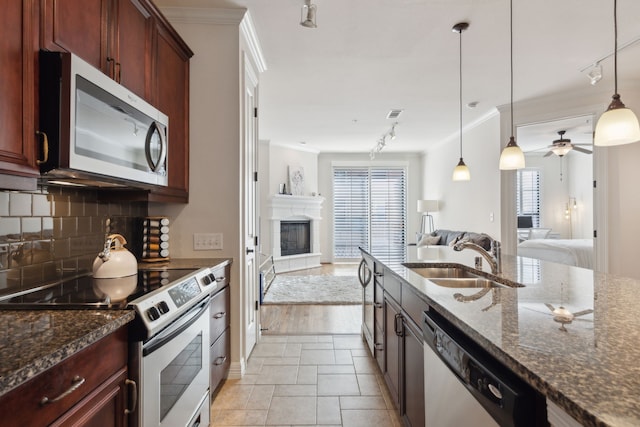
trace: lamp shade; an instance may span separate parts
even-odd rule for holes
[[[418,200],[417,203],[417,212],[422,212],[420,213],[429,212],[435,212],[439,210],[439,201],[437,200]]]
[[[640,128],[638,120],[632,110],[623,107],[608,110],[603,113],[597,123],[595,131],[594,142],[596,146],[612,146],[632,143],[640,141]]]
[[[509,142],[502,152],[500,157],[499,166],[499,170],[510,170],[521,169],[525,167],[525,161],[524,154],[520,147],[516,144],[513,135]]]
[[[469,169],[464,162],[462,158],[461,158],[459,162],[455,168],[454,169],[452,176],[452,180],[455,181],[469,181],[470,179],[470,171]]]

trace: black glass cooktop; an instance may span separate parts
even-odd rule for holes
[[[197,269],[169,269],[165,270],[140,270],[137,275],[114,279],[96,279],[91,276],[85,276],[74,278],[43,286],[19,295],[2,297],[0,301],[0,309],[43,308],[80,308],[121,309],[126,307],[128,303],[154,290],[167,285],[191,273]]]

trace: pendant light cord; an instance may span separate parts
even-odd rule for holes
[[[511,130],[511,136],[514,137],[514,127],[513,104],[513,58],[513,6],[513,0],[510,0],[510,108]]]
[[[618,40],[617,17],[617,0],[614,0],[614,93],[618,95],[618,81],[617,74],[618,76],[617,67],[617,59],[618,46],[617,44]]]
[[[460,37],[459,38],[459,112],[460,136],[459,134],[460,142],[460,157],[462,160],[462,100],[462,28],[459,32]]]

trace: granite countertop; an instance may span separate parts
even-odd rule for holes
[[[47,309],[45,305],[44,309],[20,310],[0,309],[0,396],[116,330],[134,319],[135,314],[133,310],[126,309],[110,310],[95,310]],[[139,264],[139,269],[148,270],[181,269],[225,266],[233,261],[229,258],[183,258],[160,262]]]
[[[0,310],[0,396],[109,334],[134,319],[134,312],[130,310]]]
[[[508,367],[585,426],[640,426],[640,303],[640,281],[599,273],[585,269],[527,258],[503,255],[502,274],[498,277],[525,285],[517,288],[503,287],[487,289],[451,288],[439,286],[402,265],[385,264],[394,273],[413,287],[439,312]],[[421,250],[420,259],[416,247],[409,248],[408,262],[431,264],[450,263],[472,266],[478,253],[468,249],[458,253],[445,245]],[[551,311],[562,306],[576,315],[572,321],[562,323]],[[485,274],[489,271],[487,263],[483,260]]]

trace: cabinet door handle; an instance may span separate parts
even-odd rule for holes
[[[125,379],[125,384],[131,388],[132,392],[131,394],[132,398],[132,405],[131,409],[125,409],[125,414],[130,414],[134,412],[136,410],[137,406],[137,383],[134,381],[129,379]]]
[[[216,313],[213,317],[215,319],[219,319],[224,317],[225,315],[226,317],[226,312],[220,312]]]
[[[376,277],[382,277],[385,275],[381,272],[376,272],[374,273]]]
[[[48,138],[45,132],[40,131],[36,131],[36,135],[42,136],[43,144],[43,159],[41,160],[37,160],[35,164],[39,165],[43,164],[47,162],[49,157],[49,147]]]
[[[394,323],[395,334],[400,337],[404,336],[403,335],[403,319],[402,314],[398,313],[395,316],[395,325]]]
[[[108,71],[108,74],[111,79],[115,79],[115,62],[114,58],[108,57],[106,59]]]
[[[218,366],[224,364],[227,358],[226,356],[222,356],[215,359],[217,360],[214,362],[214,365]]]
[[[383,308],[383,304],[381,303],[377,302],[375,303],[374,304],[375,308],[381,309]]]
[[[46,396],[41,399],[40,404],[42,406],[54,403],[64,398],[76,390],[85,382],[85,379],[77,375],[72,378],[72,385],[65,391],[56,397],[51,399]]]
[[[116,73],[115,78],[116,82],[120,83],[121,81],[121,63],[117,62],[115,62]]]
[[[383,344],[379,343],[375,343],[374,346],[376,351],[383,351],[384,349]]]

